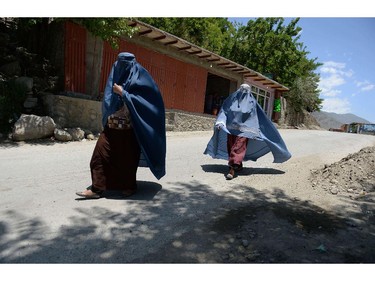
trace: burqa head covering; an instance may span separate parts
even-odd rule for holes
[[[117,60],[113,65],[105,88],[102,108],[103,114],[102,122],[104,127],[107,123],[108,116],[114,113],[125,103],[129,110],[134,131],[141,149],[141,155],[140,166],[145,166],[149,167],[155,177],[159,179],[165,175],[166,140],[165,123],[165,109],[161,93],[156,83],[146,69],[136,61],[135,56],[130,53],[124,52],[119,54]],[[113,92],[113,87],[114,83],[123,86],[123,95],[121,97]]]
[[[251,92],[251,87],[246,84],[242,84],[239,88],[225,99],[216,120],[214,129],[214,133],[208,144],[204,153],[209,155],[214,158],[223,159],[228,160],[227,141],[227,134],[245,137],[249,139],[245,156],[244,161],[250,160],[254,161],[271,151],[274,157],[274,162],[279,163],[286,161],[292,156],[286,146],[277,129],[254,98]]]
[[[133,67],[136,62],[135,57],[133,54],[129,53],[120,53],[117,58],[117,62],[114,65],[114,73],[113,82],[119,85],[121,85],[129,79],[131,78],[131,71]]]
[[[234,135],[241,136],[249,138],[253,138],[260,137],[260,131],[258,118],[257,113],[257,103],[256,99],[252,96],[251,91],[251,87],[246,84],[242,84],[239,88],[227,98],[224,101],[217,118],[217,123],[221,123],[225,125],[223,129],[227,131],[227,133]]]

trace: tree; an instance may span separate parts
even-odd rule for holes
[[[316,63],[316,59],[307,59],[308,53],[303,43],[299,42],[301,28],[297,26],[299,18],[293,20],[285,27],[283,18],[257,18],[259,19],[249,21],[246,26],[240,26],[237,31],[235,42],[231,51],[227,54],[228,58],[259,72],[265,74],[272,74],[273,79],[289,87],[293,82],[296,77],[305,77],[309,75],[311,71],[316,70],[320,64]]]
[[[259,19],[249,21],[246,26],[240,25],[235,36],[233,47],[227,54],[228,58],[235,61],[263,74],[271,74],[272,79],[290,88],[290,92],[285,95],[289,103],[292,107],[294,111],[299,112],[303,109],[310,111],[319,110],[321,106],[322,101],[319,97],[318,83],[320,78],[314,71],[322,64],[317,62],[317,58],[311,59],[308,58],[309,53],[303,43],[299,41],[300,37],[301,28],[297,26],[299,18],[293,19],[288,25],[284,25],[284,18],[257,18]]]
[[[308,111],[308,112],[319,111],[321,107],[322,99],[319,98],[320,90],[318,90],[319,75],[313,73],[309,76],[305,77],[298,77],[294,80],[289,92],[285,95],[290,105],[295,112],[300,112],[304,109]]]
[[[232,40],[233,36],[236,31],[232,23],[226,18],[216,18],[212,17],[208,18],[197,18],[189,17],[187,18],[139,18],[139,20],[186,40],[196,45],[218,54],[219,54],[231,47]]]
[[[69,20],[77,23],[85,27],[90,32],[94,35],[111,44],[114,48],[118,47],[119,38],[123,36],[132,36],[138,29],[127,25],[131,18],[18,18],[18,25],[21,29],[28,30],[33,26],[42,24],[45,25],[51,24],[53,22],[60,22]]]
[[[74,18],[73,21],[87,28],[93,35],[98,37],[107,42],[114,48],[118,48],[119,39],[124,36],[132,36],[137,30],[137,28],[132,27],[128,25],[131,18]]]

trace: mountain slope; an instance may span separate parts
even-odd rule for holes
[[[356,123],[370,123],[370,122],[362,118],[350,113],[344,114],[339,114],[331,112],[327,112],[323,111],[317,112],[317,111],[312,113],[312,116],[315,118],[322,128],[327,129],[333,128],[338,129],[341,125],[345,124]]]

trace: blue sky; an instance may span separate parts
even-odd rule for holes
[[[319,87],[321,90],[320,98],[324,99],[322,110],[330,112],[341,113],[352,113],[369,121],[375,124],[375,17],[370,18],[360,17],[301,17],[298,24],[302,29],[301,36],[299,41],[303,42],[309,52],[309,58],[318,58],[317,61],[324,64],[317,71],[321,77]],[[230,18],[230,20],[234,20],[246,24],[250,18]],[[285,25],[293,18],[285,18]]]

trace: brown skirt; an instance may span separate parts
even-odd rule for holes
[[[99,138],[94,149],[90,164],[93,190],[118,190],[122,191],[135,190],[137,186],[136,181],[136,174],[140,157],[140,148],[135,135],[132,129],[123,130],[111,129],[106,127]]]

